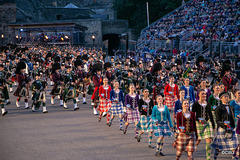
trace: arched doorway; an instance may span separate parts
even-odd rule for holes
[[[107,54],[112,56],[114,55],[114,51],[112,50],[117,50],[119,49],[120,39],[118,34],[105,34],[104,36],[103,34],[103,39],[102,39],[104,47],[102,48],[109,53]]]

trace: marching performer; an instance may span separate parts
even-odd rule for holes
[[[50,93],[51,96],[52,94],[51,101],[52,106],[54,103],[54,98],[57,96],[61,95],[63,86],[63,78],[59,71],[61,68],[59,63],[54,63],[52,69],[52,79],[54,83],[54,85],[51,92]],[[63,106],[63,98],[64,97],[60,96],[60,106]]]
[[[185,90],[185,97],[184,98],[189,100],[190,106],[190,110],[192,105],[190,104],[193,104],[195,101],[194,89],[193,86],[189,85],[189,78],[185,78],[184,81],[184,85],[180,88]]]
[[[67,100],[68,101],[72,99],[74,104],[74,110],[78,110],[80,108],[77,106],[76,99],[76,89],[75,87],[76,77],[74,73],[71,68],[71,66],[67,65],[69,66],[66,66],[67,71],[63,78],[64,80],[64,91],[62,92],[63,102],[63,107],[66,109],[68,109],[66,102],[67,104]]]
[[[212,95],[209,97],[208,101],[211,105],[211,108],[214,121],[215,125],[216,125],[215,109],[219,106],[221,102],[220,101],[219,97],[220,89],[219,85],[216,83],[213,85],[213,91],[214,91]]]
[[[240,89],[236,89],[234,94],[235,98],[235,100],[232,100],[230,103],[230,104],[234,109],[235,123],[237,127],[238,118],[239,120],[240,116]]]
[[[105,77],[103,79],[103,85],[99,87],[99,91],[100,103],[98,107],[99,112],[100,112],[99,118],[99,122],[100,122],[104,112],[107,113],[107,125],[109,125],[109,121],[110,115],[108,111],[111,106],[110,95],[111,90],[112,90],[110,85],[108,85],[108,79],[109,78]]]
[[[148,132],[148,137],[149,147],[151,148],[155,148],[151,145],[152,139],[153,130],[152,127],[152,118],[151,120],[152,111],[154,104],[153,100],[150,98],[149,97],[149,91],[148,89],[144,89],[143,92],[144,97],[140,99],[138,104],[140,115],[140,121],[139,121],[137,126],[140,131],[140,133],[137,140],[139,143],[141,139],[141,135],[145,132]]]
[[[43,113],[48,113],[46,106],[46,97],[45,93],[47,88],[47,82],[40,79],[41,78],[42,78],[40,73],[36,73],[38,74],[35,74],[35,80],[32,84],[31,89],[33,92],[32,101],[33,99],[32,107],[32,111],[34,112],[39,109],[39,108],[42,102],[43,108]]]
[[[166,85],[164,90],[164,94],[166,98],[164,104],[167,105],[167,106],[169,110],[173,110],[174,108],[175,103],[179,98],[179,94],[178,87],[175,83],[174,85],[174,77],[172,76],[170,76],[169,84]]]
[[[119,89],[119,82],[115,80],[114,83],[114,89],[111,90],[110,95],[110,100],[112,101],[111,103],[111,107],[109,111],[111,115],[111,119],[109,123],[109,128],[112,124],[112,122],[116,115],[119,115],[120,130],[123,130],[123,121],[122,117],[124,113],[123,108],[124,104],[124,100],[123,91]]]
[[[4,107],[5,98],[4,93],[4,89],[6,86],[5,87],[6,83],[5,80],[3,76],[2,70],[4,66],[2,65],[4,64],[0,64],[0,102],[2,115],[5,116],[8,112]]]
[[[212,143],[212,139],[214,136],[215,125],[212,114],[211,109],[211,105],[206,100],[206,94],[205,90],[201,89],[199,92],[199,100],[193,104],[192,111],[193,112],[196,114],[196,124],[198,137],[197,146],[201,141],[202,139],[206,139],[206,158],[207,160],[211,160],[211,151],[210,144]]]
[[[29,89],[28,91],[30,80],[30,78],[25,74],[26,64],[23,62],[19,62],[17,66],[16,71],[17,76],[18,86],[14,94],[14,96],[17,96],[16,105],[19,109],[20,105],[19,102],[22,96],[23,97],[25,98],[25,108],[27,109],[29,108],[28,103]]]
[[[237,135],[235,133],[235,129],[234,131],[235,126],[234,117],[234,109],[233,107],[229,105],[229,98],[230,98],[228,93],[224,91],[219,94],[219,97],[222,103],[219,107],[217,107],[215,111],[217,126],[217,135],[214,139],[212,144],[211,145],[212,149],[215,151],[214,155],[214,159],[217,159],[217,157],[220,151],[225,151],[223,150],[232,151],[230,150],[234,151],[236,149],[238,141],[237,139]]]
[[[101,73],[102,68],[100,67],[102,67],[101,64],[97,63],[98,64],[94,64],[93,67],[92,71],[93,77],[92,75],[92,80],[94,84],[95,88],[91,98],[94,104],[93,109],[93,114],[98,115],[97,108],[99,101],[99,88],[102,82]]]
[[[174,128],[173,127],[171,119],[169,110],[167,106],[163,104],[163,97],[160,95],[158,95],[157,98],[157,105],[154,106],[152,112],[152,119],[155,123],[154,124],[154,133],[157,138],[158,136],[157,143],[157,148],[156,146],[157,152],[154,154],[157,156],[165,156],[162,152],[163,143],[165,135],[166,136],[171,136],[172,134],[171,130],[170,129]]]
[[[199,91],[202,89],[204,89],[206,93],[207,97],[206,98],[207,102],[209,97],[210,97],[211,93],[210,89],[207,87],[207,79],[202,79],[200,82],[200,88],[197,92],[196,100],[198,101],[199,99]]]
[[[83,104],[87,104],[86,99],[86,94],[87,78],[87,71],[86,73],[82,66],[82,62],[80,60],[76,60],[75,64],[77,68],[75,72],[76,76],[77,76],[77,80],[78,80],[76,84],[76,101],[79,102],[78,97],[80,93],[82,93],[83,99]]]
[[[196,151],[197,147],[196,142],[198,137],[196,127],[196,120],[195,115],[193,112],[189,111],[189,100],[185,99],[184,99],[182,103],[182,107],[183,109],[181,112],[177,113],[177,127],[179,131],[179,133],[177,136],[177,138],[173,144],[173,147],[177,149],[176,156],[176,160],[179,160],[181,156],[183,151],[186,151],[188,154],[188,160],[192,160],[193,158],[193,152]]]
[[[140,114],[138,110],[138,107],[139,97],[135,92],[135,88],[134,84],[131,83],[129,86],[129,92],[125,97],[125,111],[126,111],[124,116],[125,122],[125,129],[123,130],[123,134],[126,134],[129,124],[134,123],[135,123],[135,136],[136,140],[138,138],[138,134],[137,125],[140,119]]]

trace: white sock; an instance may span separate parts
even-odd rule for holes
[[[28,108],[28,102],[25,102],[25,108]]]
[[[86,98],[83,98],[83,102],[86,102]]]

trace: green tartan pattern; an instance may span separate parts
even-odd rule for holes
[[[198,137],[198,139],[200,139],[213,138],[214,136],[213,128],[211,122],[209,121],[211,120],[207,121],[205,125],[202,124],[197,121],[196,120],[196,125]]]

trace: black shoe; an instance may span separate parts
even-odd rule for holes
[[[80,108],[74,108],[74,111],[78,110]]]
[[[27,109],[29,109],[29,107],[24,108]]]
[[[109,126],[110,128],[112,124],[112,123],[110,121]]]
[[[8,105],[12,103],[9,101],[5,104]]]
[[[137,142],[140,142],[141,138],[142,137],[137,137]]]
[[[147,147],[154,149],[155,147],[151,145],[150,145]]]
[[[155,156],[160,156],[160,152],[158,150],[155,154]]]
[[[161,156],[167,156],[161,152],[158,154]]]
[[[44,111],[43,113],[48,113],[48,111]]]
[[[123,134],[126,134],[127,130],[128,129],[124,129],[123,132]]]
[[[3,116],[5,116],[8,112],[9,111],[5,111],[2,115]]]
[[[87,102],[83,102],[83,104],[87,104]]]
[[[123,128],[120,128],[120,131],[123,131]]]
[[[100,123],[101,119],[100,117],[98,121],[99,121]]]

